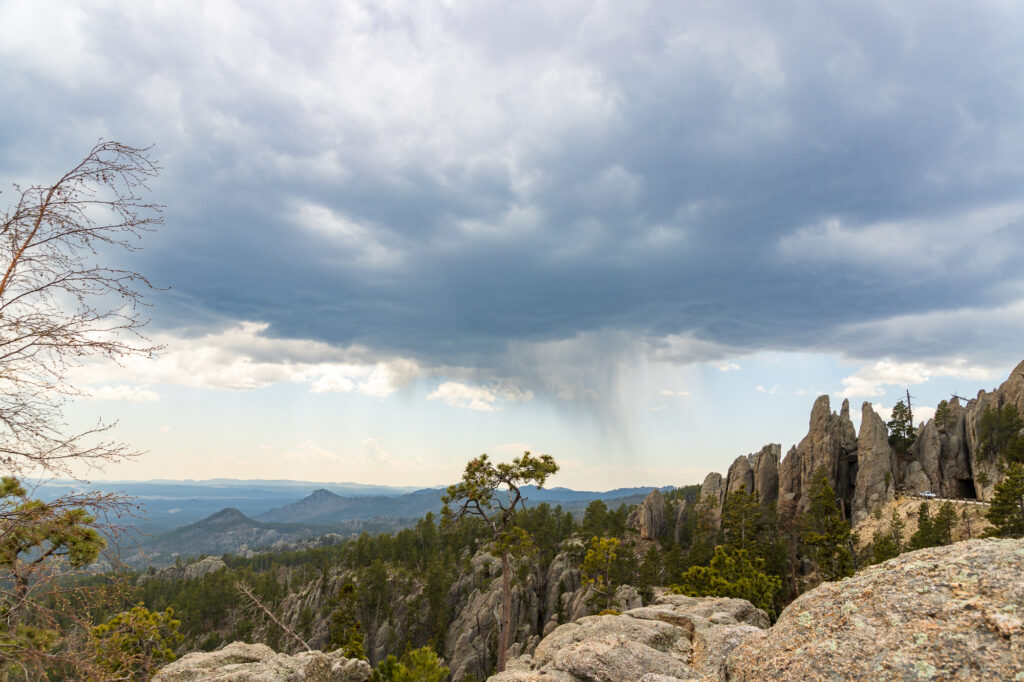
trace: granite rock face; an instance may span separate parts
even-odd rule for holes
[[[755,489],[754,484],[754,472],[751,466],[748,456],[739,456],[732,464],[729,468],[726,481],[726,496],[743,488],[747,493],[753,493]]]
[[[810,417],[808,433],[783,461],[780,470],[779,493],[779,512],[785,517],[791,517],[797,513],[806,511],[809,505],[808,493],[814,472],[820,467],[824,467],[838,497],[849,499],[854,483],[852,476],[851,459],[857,448],[856,432],[849,416],[849,403],[845,399],[839,414],[830,411],[829,395],[822,395],[815,400]]]
[[[498,682],[522,682],[540,680],[619,682],[714,678],[722,674],[728,653],[746,638],[760,632],[769,625],[767,615],[744,600],[720,598],[694,598],[676,595],[660,595],[651,606],[632,609],[620,615],[592,616],[559,627],[541,641],[532,656],[523,656],[510,662],[506,671],[489,679]]]
[[[980,453],[980,423],[986,407],[997,409],[1009,404],[1014,405],[1020,414],[1024,417],[1024,362],[1021,362],[1010,374],[1007,380],[991,393],[981,390],[975,399],[971,400],[966,407],[965,430],[970,455],[971,471],[978,498],[984,500],[991,499],[995,484],[1000,478],[998,462]],[[988,480],[988,485],[981,485],[978,480],[980,473],[984,473]]]
[[[163,668],[152,678],[153,682],[190,682],[194,681],[227,682],[276,682],[284,680],[291,682],[363,682],[369,679],[371,672],[369,664],[362,660],[345,658],[338,652],[325,653],[320,651],[303,652],[293,655],[276,653],[266,645],[235,642],[217,651],[191,653]]]
[[[895,482],[895,457],[888,440],[888,430],[885,423],[868,402],[863,402],[862,407],[862,415],[858,446],[858,466],[851,508],[853,523],[857,523],[868,515],[872,510],[880,507],[894,498]]]
[[[725,496],[725,481],[720,474],[713,472],[707,475],[702,485],[698,502],[702,501],[707,497],[711,497],[713,501],[713,508],[715,512],[716,524],[720,519],[720,515]]]
[[[639,531],[641,538],[645,540],[654,540],[659,538],[667,532],[667,526],[665,518],[665,502],[664,497],[660,491],[656,489],[651,492],[630,516],[627,521],[627,525]]]
[[[759,452],[748,455],[748,460],[751,460],[754,482],[754,488],[762,505],[767,506],[777,501],[779,488],[779,467],[781,455],[781,444],[772,443],[764,446]]]
[[[906,553],[839,582],[825,583],[789,604],[772,629],[745,639],[727,656],[727,680],[937,680],[1019,680],[1024,669],[1024,540],[972,540],[951,545]]]

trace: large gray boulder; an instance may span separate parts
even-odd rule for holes
[[[745,639],[769,626],[767,615],[744,600],[720,598],[694,598],[676,595],[660,595],[651,606],[633,609],[619,615],[591,616],[559,627],[541,641],[533,654],[511,661],[506,671],[489,679],[496,682],[524,682],[528,680],[545,680],[609,682],[654,682],[658,680],[712,678],[721,674],[729,651]]]
[[[153,682],[280,682],[363,682],[369,679],[371,672],[369,664],[362,660],[345,658],[337,651],[329,653],[318,651],[303,652],[293,655],[277,653],[265,645],[234,642],[217,651],[190,653],[164,667],[152,678]]]
[[[860,432],[858,440],[858,468],[851,510],[853,523],[859,523],[873,510],[894,499],[895,483],[895,457],[888,440],[888,430],[885,423],[868,402],[863,402],[862,407],[862,415]]]
[[[727,667],[729,682],[753,680],[1021,680],[1024,669],[1024,540],[971,540],[950,545],[911,552],[866,569],[851,578],[820,585],[789,604],[771,630],[747,638],[729,653]]]

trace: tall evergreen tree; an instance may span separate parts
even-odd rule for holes
[[[901,400],[896,403],[892,410],[891,419],[887,424],[889,432],[889,442],[895,451],[901,454],[905,454],[916,437],[916,430],[913,424],[913,415],[910,407]]]
[[[849,522],[843,519],[836,502],[836,495],[828,479],[827,473],[824,467],[820,467],[814,472],[809,492],[810,506],[801,521],[801,542],[817,565],[819,573],[823,580],[829,581],[852,575],[854,568],[854,558],[851,551],[853,540]]]
[[[1017,462],[1013,462],[1006,467],[1003,479],[996,485],[986,516],[993,526],[990,534],[1006,537],[1024,537],[1024,464]]]

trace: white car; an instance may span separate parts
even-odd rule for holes
[[[932,499],[937,497],[937,495],[931,491],[930,490],[926,490],[921,493],[921,497],[923,497],[927,499]]]

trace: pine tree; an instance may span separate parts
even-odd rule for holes
[[[934,521],[930,516],[929,508],[927,502],[922,502],[919,508],[918,515],[918,529],[911,537],[909,543],[911,549],[920,549],[935,546],[939,544]]]
[[[872,557],[873,563],[879,563],[898,556],[903,550],[903,536],[905,524],[898,511],[893,509],[888,528],[884,531],[880,528],[873,534],[872,543]]]
[[[357,617],[357,606],[358,602],[356,586],[351,582],[346,582],[341,588],[335,599],[336,605],[330,617],[328,646],[329,650],[342,650],[344,657],[351,658],[366,659],[362,626]]]
[[[746,550],[718,546],[708,566],[693,566],[682,575],[679,583],[671,587],[671,593],[700,597],[705,596],[730,597],[745,599],[757,607],[774,614],[774,598],[781,588],[781,578],[764,573],[764,562],[761,558],[751,557]]]
[[[1024,421],[1014,404],[1008,403],[999,408],[987,406],[980,420],[978,432],[981,450],[992,460],[1005,464],[1015,462],[1024,462]]]
[[[993,529],[987,534],[1005,537],[1024,537],[1024,464],[1016,461],[1007,466],[1002,481],[996,484],[989,508],[985,516],[993,525]]]
[[[829,581],[852,575],[854,569],[853,558],[850,547],[853,540],[849,523],[843,519],[837,506],[835,493],[828,480],[827,473],[824,467],[820,467],[814,472],[809,493],[811,504],[801,521],[802,530],[800,539],[815,561],[822,579]]]
[[[913,415],[911,409],[901,400],[896,403],[892,410],[891,419],[887,424],[889,432],[889,442],[896,452],[905,455],[916,436],[916,432],[913,422]]]
[[[620,542],[619,538],[594,536],[591,540],[582,567],[582,573],[584,585],[592,587],[594,591],[592,602],[605,610],[611,609],[614,602],[615,592],[615,570],[619,556],[618,549]]]
[[[956,524],[957,516],[956,511],[952,502],[947,501],[942,504],[934,521],[934,532],[937,545],[948,545],[953,543],[953,530]]]
[[[751,550],[753,545],[762,537],[763,527],[762,510],[756,492],[749,493],[744,484],[735,491],[727,495],[723,506],[722,519],[722,532],[724,544],[734,548]]]

